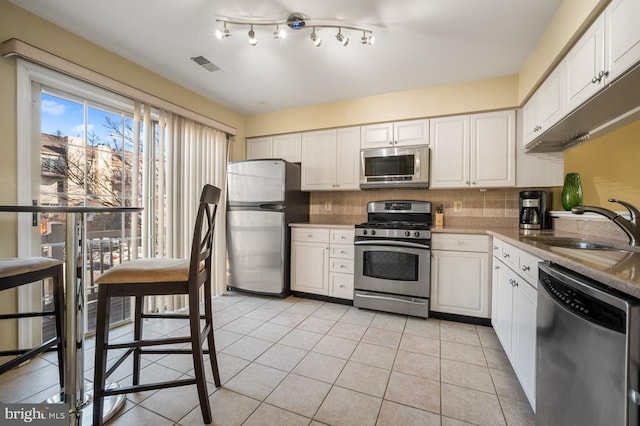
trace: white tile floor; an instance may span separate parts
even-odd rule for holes
[[[223,387],[214,388],[211,372],[207,371],[214,424],[219,425],[492,425],[534,425],[533,413],[492,328],[431,319],[427,320],[358,309],[342,305],[292,297],[283,300],[235,294],[214,298],[215,335]],[[195,387],[189,386],[128,395],[125,406],[110,425],[203,425]],[[51,353],[0,377],[0,402],[40,402],[56,391],[57,377],[55,354]],[[164,380],[192,374],[191,361],[187,355],[145,356],[142,380]],[[185,331],[185,323],[175,320],[160,320],[146,325],[145,335],[179,335]],[[117,380],[126,384],[130,379],[131,363],[126,363],[115,372]],[[87,377],[92,378],[93,340],[88,340],[86,357]],[[126,326],[112,331],[112,340],[118,336],[126,338],[132,327]]]

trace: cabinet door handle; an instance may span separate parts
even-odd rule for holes
[[[509,258],[510,256],[510,254],[508,253],[503,253],[503,258]]]
[[[528,265],[524,265],[523,267],[522,265],[522,269],[525,273],[526,272],[530,271],[530,267]]]
[[[493,249],[494,251],[498,250],[498,246],[495,246],[494,244]]]
[[[475,185],[478,184],[474,181],[470,182],[473,184],[471,185]]]
[[[594,84],[600,81],[598,77],[596,76],[595,75],[592,79],[592,84]]]
[[[494,270],[499,270],[500,268],[500,266],[496,265],[494,266]]]

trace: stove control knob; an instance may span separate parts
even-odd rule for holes
[[[415,233],[414,231],[414,235],[416,238],[420,236],[420,232],[416,231]]]
[[[375,230],[371,230],[371,234],[372,236],[376,234]]]
[[[411,233],[410,231],[405,231],[404,235],[407,237],[410,237]]]
[[[367,235],[368,233],[368,232],[366,229],[362,231],[363,235]]]

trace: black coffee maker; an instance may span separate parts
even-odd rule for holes
[[[521,229],[543,229],[548,228],[549,222],[547,215],[547,210],[546,193],[543,191],[521,191],[519,199],[519,225]]]

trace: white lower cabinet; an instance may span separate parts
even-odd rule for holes
[[[537,301],[537,283],[538,263],[540,259],[501,240],[494,238],[493,243],[494,263],[492,277],[493,296],[492,317],[492,325],[518,378],[531,406],[535,412],[536,315]]]
[[[337,229],[313,227],[297,227],[292,229],[291,270],[291,290],[301,292],[353,300],[354,248],[353,243],[355,231],[347,229]]]
[[[488,252],[489,244],[489,237],[485,235],[453,234],[443,234],[433,233],[432,239],[431,286],[430,311],[484,318],[489,318],[490,314],[491,290],[489,275],[490,256]]]

